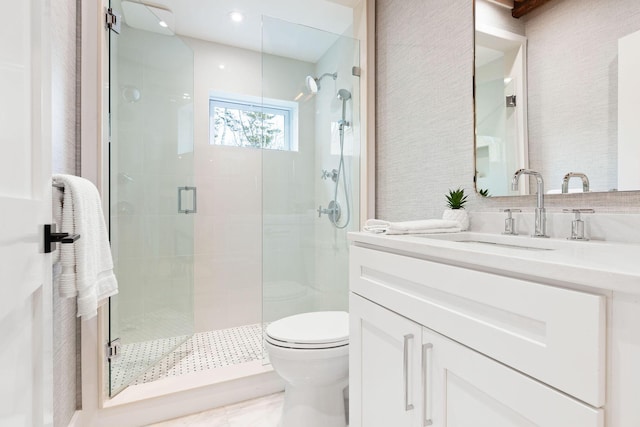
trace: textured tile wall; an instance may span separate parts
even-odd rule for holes
[[[52,119],[52,169],[54,173],[77,174],[76,139],[77,134],[76,107],[76,23],[77,9],[75,0],[66,0],[57,3],[56,7],[51,8],[52,22],[56,23],[56,30],[51,33],[52,53]],[[54,282],[53,297],[53,333],[54,357],[53,364],[54,386],[54,426],[67,426],[76,409],[77,401],[76,399],[79,339],[77,335],[76,306],[75,299],[63,299],[58,296],[57,283]]]
[[[474,128],[472,95],[473,51],[473,0],[453,0],[445,2],[437,0],[377,0],[376,8],[376,217],[397,221],[440,216],[444,205],[444,193],[450,188],[461,186],[471,193],[469,210],[492,211],[507,207],[529,208],[535,206],[535,196],[507,197],[484,199],[475,195],[472,179],[474,174],[473,144]],[[620,192],[549,196],[545,199],[548,208],[558,210],[567,207],[590,207],[609,212],[640,212],[640,192]]]
[[[395,221],[440,216],[444,207],[444,194],[448,188],[460,186],[472,189],[473,167],[473,108],[472,99],[473,51],[473,6],[471,1],[409,0],[401,1],[377,0],[376,8],[376,217]]]

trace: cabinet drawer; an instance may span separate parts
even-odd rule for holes
[[[360,247],[352,246],[350,252],[350,285],[351,291],[380,304],[454,340],[568,393],[596,407],[604,406],[605,377],[605,297],[541,284]]]

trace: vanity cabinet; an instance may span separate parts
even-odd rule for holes
[[[517,426],[564,427],[570,426],[591,427],[604,426],[604,412],[585,404],[473,350],[359,296],[352,293],[350,297],[351,322],[350,363],[350,427],[421,427],[425,426],[454,427],[513,427]]]
[[[422,329],[420,325],[353,294],[350,294],[350,426],[383,426],[404,427],[419,426],[422,407],[420,378]]]
[[[473,427],[547,426],[552,427],[604,427],[605,394],[606,300],[603,296],[465,268],[403,254],[352,245],[350,257],[350,312],[351,316],[350,359],[350,427],[424,426]]]

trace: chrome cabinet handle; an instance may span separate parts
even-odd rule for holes
[[[409,361],[409,341],[414,339],[414,334],[409,334],[404,336],[404,352],[403,371],[404,387],[404,391],[405,411],[409,411],[414,409],[414,405],[411,403],[409,403]]]
[[[423,384],[424,412],[423,416],[424,422],[423,426],[431,426],[433,423],[431,416],[430,400],[429,397],[431,393],[430,380],[428,376],[429,360],[428,358],[433,347],[432,343],[428,343],[422,345],[422,358]]]
[[[178,187],[178,213],[183,213],[188,214],[197,212],[197,196],[196,187],[183,186],[185,187]],[[183,209],[182,203],[183,205],[182,195],[184,191],[192,191],[192,209],[187,208]]]

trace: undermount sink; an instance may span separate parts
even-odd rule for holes
[[[553,240],[523,236],[504,235],[472,232],[463,232],[461,233],[439,234],[434,234],[416,235],[416,237],[456,242],[470,244],[488,245],[513,249],[540,251],[547,251],[557,249],[558,242]]]

